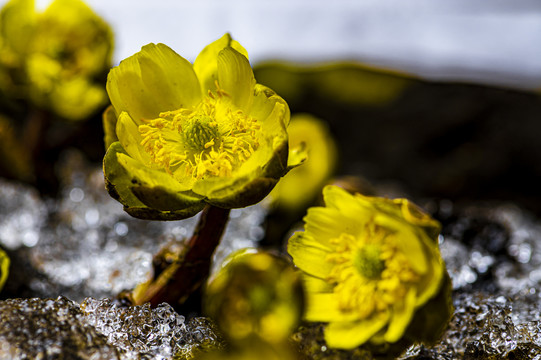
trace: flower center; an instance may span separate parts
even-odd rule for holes
[[[187,147],[194,151],[199,152],[203,151],[216,143],[220,138],[218,126],[215,120],[208,116],[202,115],[197,115],[187,121],[183,127],[183,136]]]
[[[413,271],[408,259],[399,249],[397,242],[400,241],[400,234],[377,226],[370,221],[361,235],[355,236],[343,232],[339,237],[331,240],[331,244],[336,246],[333,252],[327,255],[326,261],[333,263],[333,267],[327,279],[330,284],[334,285],[333,292],[337,298],[340,309],[345,312],[355,312],[360,319],[368,318],[387,309],[405,298],[409,288],[419,281],[419,275]]]
[[[352,260],[353,265],[359,273],[364,277],[368,279],[375,280],[381,278],[382,273],[385,268],[385,264],[381,257],[381,251],[378,245],[372,244],[367,244],[358,250]]]
[[[141,144],[154,162],[180,181],[185,181],[187,176],[193,179],[201,179],[209,177],[229,177],[244,164],[259,147],[259,140],[260,126],[257,121],[240,110],[234,110],[219,102],[226,93],[220,90],[217,96],[211,94],[198,105],[191,109],[182,108],[177,110],[160,113],[159,118],[151,120],[144,120],[145,124],[138,127],[143,139]]]

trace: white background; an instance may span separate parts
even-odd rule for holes
[[[228,31],[248,49],[252,63],[275,59],[315,62],[338,60],[358,60],[366,63],[399,70],[431,79],[478,82],[527,89],[541,89],[541,0],[345,0],[276,0],[272,1],[254,0],[87,0],[88,4],[111,24],[116,34],[115,62],[137,52],[142,45],[151,42],[164,42],[187,59],[193,60],[202,47]],[[48,0],[37,0],[38,6],[44,7]],[[0,0],[0,6],[7,1]]]

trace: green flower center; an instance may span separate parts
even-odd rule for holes
[[[218,128],[218,125],[215,120],[208,116],[198,115],[190,119],[184,124],[182,133],[184,137],[185,144],[193,151],[202,151],[216,144],[220,140],[220,136]]]
[[[358,250],[358,251],[353,258],[353,265],[360,274],[364,277],[368,279],[375,280],[380,278],[382,273],[385,268],[385,264],[381,257],[381,250],[378,245],[372,244],[367,244]]]

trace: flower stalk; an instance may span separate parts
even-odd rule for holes
[[[192,236],[179,253],[174,255],[174,260],[164,269],[155,269],[154,278],[148,282],[138,286],[131,295],[131,302],[135,305],[141,305],[148,302],[154,307],[164,302],[174,305],[182,304],[205,283],[209,276],[212,256],[221,239],[229,218],[230,209],[224,209],[209,205],[202,211],[197,225]]]

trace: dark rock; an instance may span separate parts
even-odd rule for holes
[[[54,300],[50,299],[11,299],[0,301],[0,355],[0,359],[52,359],[81,360],[86,359],[99,360],[120,359],[120,355],[117,349],[108,343],[106,337],[96,331],[96,329],[84,322],[83,314],[77,304],[63,297]]]
[[[128,360],[159,359],[190,359],[197,353],[224,348],[223,341],[213,322],[206,318],[193,318],[186,322],[184,316],[176,313],[170,305],[163,304],[154,309],[147,305],[141,306],[123,307],[108,299],[100,300],[88,298],[80,305],[64,297],[54,299],[11,299],[0,302],[0,359],[19,359],[112,360],[117,359]]]

